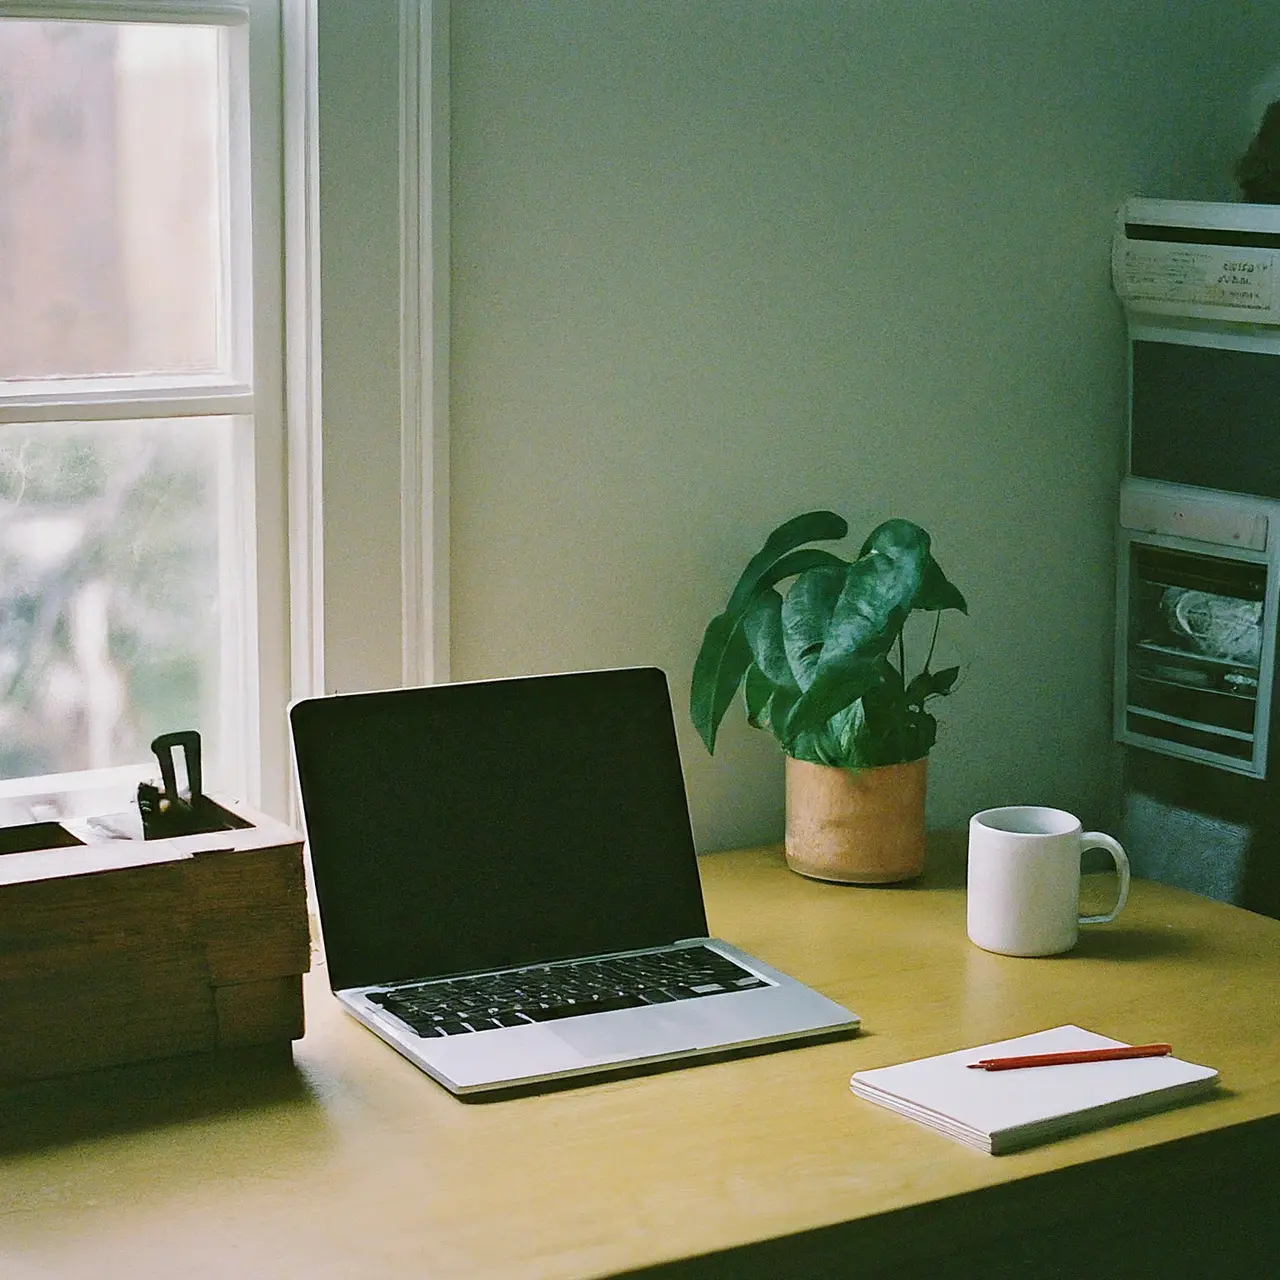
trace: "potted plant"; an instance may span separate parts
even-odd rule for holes
[[[967,613],[967,602],[933,559],[929,534],[911,521],[893,518],[875,528],[852,561],[806,543],[844,538],[848,522],[831,511],[813,511],[779,525],[747,565],[724,610],[709,623],[693,669],[690,716],[708,750],[713,753],[718,727],[741,686],[749,724],[772,733],[786,754],[786,857],[792,869],[815,878],[853,883],[883,883],[913,878],[923,870],[926,759],[936,737],[937,723],[926,704],[951,692],[960,668],[931,669],[941,613],[950,609]],[[904,627],[912,612],[934,613],[929,649],[918,669],[909,675]],[[790,579],[785,595],[776,586]]]

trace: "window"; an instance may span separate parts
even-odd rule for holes
[[[245,7],[196,0],[139,0],[129,3],[0,4],[0,794],[35,776],[132,767],[151,772],[149,743],[157,733],[195,727],[203,736],[207,785],[261,803],[261,726],[283,735],[287,634],[280,300],[279,11],[274,0]]]

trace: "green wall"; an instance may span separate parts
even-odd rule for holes
[[[644,662],[670,673],[699,847],[709,849],[781,836],[782,766],[773,741],[746,728],[735,710],[711,760],[686,724],[687,677],[703,628],[768,530],[799,510],[827,506],[847,515],[857,538],[890,514],[911,517],[932,531],[937,558],[969,597],[972,618],[948,629],[965,670],[931,759],[930,822],[951,824],[984,805],[1030,801],[1074,807],[1089,824],[1109,820],[1116,763],[1109,724],[1114,512],[1121,460],[1124,403],[1122,321],[1108,283],[1112,213],[1125,194],[1231,198],[1230,165],[1253,131],[1253,102],[1280,53],[1280,22],[1264,5],[1222,6],[1149,0],[774,2],[764,0],[456,0],[452,6],[452,618],[455,679]]]

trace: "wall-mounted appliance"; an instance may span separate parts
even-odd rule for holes
[[[1116,737],[1123,742],[1259,778],[1265,777],[1275,662],[1277,602],[1280,597],[1280,503],[1130,478],[1121,487],[1115,701]]]
[[[1127,318],[1130,369],[1129,474],[1183,485],[1280,498],[1280,330],[1280,206],[1224,204],[1132,199],[1122,207],[1112,249],[1113,278]]]
[[[1119,511],[1115,732],[1125,747],[1123,831],[1136,871],[1280,915],[1280,830],[1280,722],[1275,691],[1277,609],[1280,596],[1280,206],[1134,199],[1120,207],[1112,248],[1113,283],[1125,310],[1129,371],[1128,450]]]

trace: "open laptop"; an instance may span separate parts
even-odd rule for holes
[[[657,668],[631,668],[325,696],[299,701],[290,708],[291,731],[330,984],[345,1009],[448,1089],[463,1097],[546,1086],[570,1078],[857,1030],[857,1015],[727,943],[709,938],[667,683]]]

